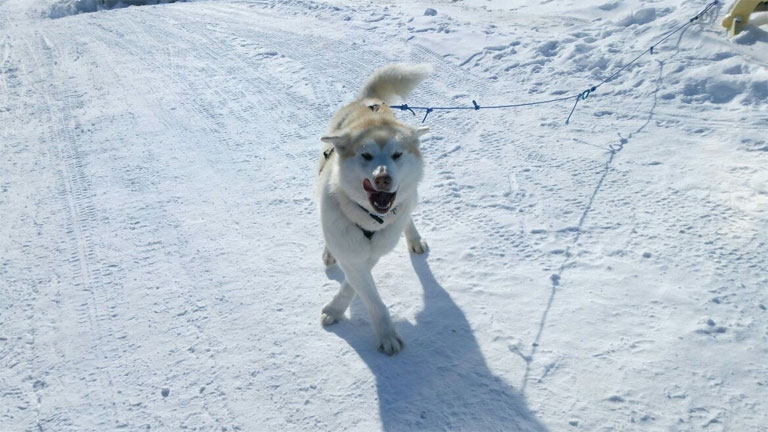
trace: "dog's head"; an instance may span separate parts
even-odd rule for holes
[[[429,130],[425,127],[414,129],[398,122],[376,122],[342,130],[336,135],[321,137],[322,141],[333,144],[334,148],[338,155],[338,170],[340,186],[348,197],[371,211],[380,214],[386,214],[406,197],[416,193],[416,188],[423,174],[423,163],[419,147],[419,137]]]

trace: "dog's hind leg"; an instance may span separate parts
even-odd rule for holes
[[[347,281],[344,281],[341,286],[339,291],[329,303],[324,306],[322,310],[321,321],[322,325],[326,326],[331,325],[337,322],[341,319],[352,300],[355,294],[354,290]]]
[[[405,235],[407,244],[409,251],[417,254],[421,254],[425,252],[428,248],[427,242],[423,241],[414,224],[413,219],[411,219],[408,225],[405,230]]]
[[[323,261],[327,268],[328,267],[334,265],[336,262],[336,260],[326,246],[324,249],[322,257]]]

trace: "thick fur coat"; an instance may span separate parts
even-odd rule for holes
[[[356,100],[340,109],[330,122],[328,133],[321,138],[325,145],[320,161],[317,188],[317,195],[326,247],[323,257],[327,266],[337,262],[346,277],[338,293],[322,310],[322,323],[329,326],[342,318],[355,294],[360,296],[371,318],[380,350],[389,355],[400,352],[404,343],[393,327],[389,313],[377,290],[371,271],[379,259],[394,248],[403,232],[409,249],[412,253],[423,253],[426,248],[410,216],[417,203],[417,187],[423,175],[423,162],[419,146],[419,137],[427,132],[427,128],[413,128],[399,121],[388,106],[397,98],[405,98],[430,72],[430,66],[424,65],[392,64],[377,70],[367,81]]]

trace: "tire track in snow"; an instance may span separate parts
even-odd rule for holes
[[[7,75],[8,75],[16,71],[11,69],[11,64],[10,59],[12,46],[11,44],[9,35],[3,35],[2,40],[0,43],[0,92],[3,96],[4,102],[0,106],[0,113],[8,110],[10,101],[10,88],[9,90]],[[4,130],[3,135],[8,134]]]
[[[60,129],[54,132],[56,140],[61,143],[59,150],[64,158],[66,195],[66,199],[70,212],[73,239],[77,245],[77,251],[75,275],[82,278],[82,282],[74,285],[89,293],[90,298],[84,312],[88,317],[90,326],[95,330],[97,340],[92,342],[101,358],[113,358],[120,355],[119,351],[112,342],[113,335],[118,334],[112,326],[112,319],[119,307],[119,302],[113,295],[115,291],[111,281],[107,276],[109,263],[105,262],[97,251],[95,235],[97,228],[103,221],[99,220],[99,212],[94,205],[91,181],[86,171],[87,165],[86,156],[82,153],[73,128],[75,121],[73,113],[76,98],[82,96],[67,88],[59,89],[54,85],[52,95],[54,100],[60,104],[59,111],[61,115],[53,121]],[[104,402],[110,412],[113,425],[107,426],[119,426],[121,422],[116,403],[117,396],[114,392],[114,380],[108,367],[102,368],[104,380],[101,385],[101,390],[109,389]],[[44,34],[39,34],[46,46],[45,50],[56,55],[60,62],[65,58],[60,46],[52,44]],[[53,67],[51,75],[57,83],[66,81],[57,72],[62,69]]]
[[[184,394],[199,393],[203,399],[202,408],[205,414],[216,423],[217,428],[239,428],[237,418],[226,398],[218,397],[211,402],[211,398],[203,396],[203,389],[212,394],[225,394],[217,381],[225,367],[218,359],[216,353],[224,348],[214,335],[203,327],[208,316],[201,316],[207,309],[208,300],[196,292],[183,291],[182,287],[194,285],[194,275],[189,275],[189,281],[185,283],[179,280],[162,288],[167,295],[161,306],[166,311],[182,310],[178,315],[186,324],[172,329],[180,339],[175,345],[189,345],[189,353],[194,353],[196,348],[213,347],[214,351],[209,355],[198,357],[199,373],[181,377],[172,375],[176,361],[171,353],[165,355],[161,370],[148,365],[151,376],[143,379],[152,381],[171,379],[175,387],[173,391]],[[173,213],[165,208],[167,203],[149,208],[137,208],[129,213],[136,216],[130,223],[131,234],[145,243],[137,248],[142,253],[138,258],[143,271],[153,273],[163,270],[161,252],[182,256],[186,255],[185,249],[187,241],[178,230],[169,236],[161,234],[169,229],[153,225],[151,221],[169,221],[171,226],[180,226]],[[107,56],[116,46],[126,51],[131,58],[140,60],[147,69],[166,77],[173,77],[172,82],[191,94],[192,90],[176,77],[176,70],[164,71],[161,64],[146,56],[151,50],[137,50],[136,45],[124,40],[125,34],[114,34],[113,28],[101,27],[103,34],[99,39]],[[228,154],[232,149],[232,141],[227,139],[224,124],[212,117],[208,111],[186,101],[182,105],[182,113],[195,112],[199,118],[198,125],[214,138],[207,143],[217,148],[216,154]],[[180,119],[171,116],[165,108],[152,111],[167,130],[179,130]],[[190,413],[181,421],[181,425],[206,424],[206,419],[198,413]],[[151,419],[152,415],[147,406],[142,404],[133,409],[146,418]],[[162,194],[157,185],[148,184],[140,187],[158,197]],[[151,82],[146,84],[152,89],[152,95],[160,95],[169,89],[159,89]],[[162,172],[139,174],[139,178],[163,178]],[[136,26],[132,20],[128,20],[137,34],[148,35],[147,29]],[[195,131],[182,131],[192,143],[196,140]],[[177,275],[185,275],[189,270],[179,267],[172,272]],[[181,154],[187,151],[177,146],[173,153]],[[114,28],[123,28],[118,18],[114,23]],[[126,95],[140,90],[125,88]],[[155,416],[154,421],[164,423],[166,419]],[[141,201],[131,202],[131,206],[141,206]],[[149,106],[164,106],[159,101]],[[162,242],[154,241],[155,237],[163,238]],[[151,170],[153,165],[146,165],[145,170]],[[197,382],[203,378],[202,386]],[[206,160],[209,165],[214,162]]]
[[[110,312],[115,306],[106,296],[108,289],[102,270],[105,264],[95,252],[93,231],[98,224],[97,213],[92,201],[90,180],[85,172],[85,162],[73,130],[73,97],[79,97],[68,89],[58,87],[64,81],[58,73],[57,62],[63,59],[61,51],[41,32],[37,31],[28,36],[30,50],[37,66],[41,85],[48,83],[40,92],[45,98],[45,109],[50,120],[47,141],[55,145],[53,157],[58,168],[60,189],[58,193],[59,205],[67,210],[65,217],[68,237],[66,247],[70,248],[69,261],[75,291],[71,293],[80,302],[76,309],[79,315],[79,323],[88,326],[83,348],[84,362],[79,372],[85,374],[79,379],[98,383],[90,391],[109,414],[109,419],[100,419],[110,427],[119,424],[115,401],[116,397],[112,389],[113,381],[108,368],[85,369],[89,361],[108,357],[109,353],[104,347],[109,345],[107,341],[114,330],[110,327]],[[50,421],[72,425],[74,418],[54,412]],[[47,427],[48,419],[38,419],[38,428]],[[64,357],[62,346],[53,348],[59,357]],[[42,390],[45,386],[35,386],[35,391]],[[49,77],[55,78],[51,84]],[[42,396],[38,396],[39,403]]]
[[[0,296],[3,300],[3,310],[0,314],[0,358],[4,364],[0,376],[0,406],[5,410],[1,418],[12,419],[20,415],[27,425],[39,425],[41,421],[40,405],[50,371],[39,367],[40,358],[39,340],[46,329],[36,326],[48,318],[40,313],[40,304],[46,302],[48,292],[42,292],[50,281],[38,272],[39,267],[19,259],[16,253],[21,252],[22,256],[43,260],[47,257],[48,249],[40,250],[34,242],[23,234],[31,230],[42,231],[39,212],[29,209],[30,201],[35,199],[24,193],[25,188],[41,188],[47,185],[45,173],[51,167],[45,162],[54,163],[47,149],[30,146],[34,139],[29,139],[14,126],[18,123],[24,123],[41,115],[32,104],[19,102],[21,89],[31,86],[36,77],[27,71],[37,70],[36,65],[28,66],[24,64],[25,56],[13,56],[14,42],[27,48],[30,57],[36,59],[32,46],[27,39],[14,40],[9,34],[3,40],[2,70],[7,100],[13,104],[0,105],[0,120],[6,127],[3,132],[3,145],[0,150],[9,161],[15,161],[0,173],[0,208],[3,214],[3,243],[0,266]],[[21,153],[34,153],[26,158],[13,157]],[[37,175],[35,179],[26,178],[32,171]]]
[[[137,271],[151,276],[161,271],[163,258],[161,252],[176,251],[186,240],[169,236],[176,241],[169,244],[167,235],[163,235],[168,226],[179,226],[178,222],[166,208],[167,204],[158,202],[151,205],[134,198],[126,200],[124,207],[118,210],[126,216],[115,218],[122,225],[117,227],[128,231],[138,254],[134,254],[132,259]],[[131,389],[134,398],[151,400],[151,395],[157,396],[158,387],[166,385],[166,380],[173,369],[174,360],[166,353],[160,361],[153,354],[148,358],[135,354],[131,370],[132,380],[139,387]],[[157,179],[163,178],[163,174],[152,162],[137,166],[125,165],[116,177],[130,183],[132,192],[152,193],[158,198],[163,194],[158,191]],[[121,48],[133,58],[142,55],[134,46],[123,42],[124,34],[117,36],[104,27],[99,28],[104,31],[93,42],[100,46],[104,60],[101,64],[101,69],[108,68],[107,76],[119,76],[120,59],[114,53],[116,47]],[[117,80],[116,84],[122,91],[122,95],[140,95],[143,106],[164,107],[152,111],[154,118],[160,122],[165,130],[178,129],[178,119],[170,117],[161,100],[151,100],[146,97],[143,89],[135,88],[132,80]],[[164,285],[164,297],[160,303],[166,312],[176,309],[191,310],[197,309],[196,298],[181,289],[182,283]],[[176,327],[176,336],[180,341],[187,339],[188,346],[196,346],[202,341],[210,346],[217,346],[213,338],[204,332],[200,325],[193,320],[194,314],[185,315],[186,329],[194,329],[190,334],[180,334]],[[134,417],[147,423],[168,426],[167,419],[152,413],[151,406],[141,402],[129,404],[127,408]],[[144,83],[150,90],[150,95],[162,95],[162,89],[149,80]],[[212,418],[221,418],[204,404],[205,412]],[[173,393],[185,391],[179,388],[180,381],[174,381]],[[165,145],[173,145],[176,153],[183,153],[172,139]],[[134,339],[134,347],[143,350],[142,341]],[[162,325],[150,317],[148,326]],[[185,273],[184,269],[175,269],[178,278]],[[166,221],[165,226],[158,225],[158,221]],[[142,119],[137,117],[132,120],[134,124]],[[218,365],[208,366],[212,369],[219,369]],[[185,306],[176,305],[180,299]],[[158,304],[157,300],[151,307],[155,308]],[[122,277],[129,280],[130,274]],[[194,385],[195,391],[200,385]]]

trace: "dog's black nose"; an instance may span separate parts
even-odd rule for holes
[[[392,183],[392,179],[390,175],[384,173],[379,175],[375,176],[374,181],[375,186],[377,190],[382,191],[388,191],[391,187]]]

